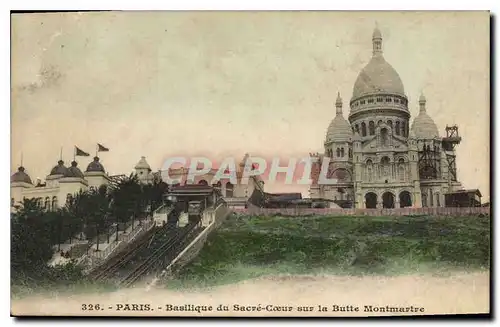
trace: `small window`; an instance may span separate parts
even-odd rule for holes
[[[361,105],[365,104],[365,100],[361,100],[360,103],[361,104],[363,104]]]
[[[392,102],[392,98],[386,98],[386,102]]]
[[[379,97],[378,99],[377,97],[377,102],[383,102],[383,98]]]
[[[366,101],[368,101],[368,103],[374,103],[374,99],[370,99]]]
[[[400,102],[399,99],[395,98],[397,99],[394,99],[395,104],[396,103],[399,103]]]

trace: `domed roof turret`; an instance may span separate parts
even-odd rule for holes
[[[372,39],[373,47],[373,55],[370,61],[362,70],[359,74],[354,84],[352,100],[367,95],[379,93],[388,94],[394,94],[404,96],[404,87],[401,78],[394,68],[384,59],[382,49],[382,35],[379,29],[377,27],[373,33]]]
[[[32,182],[30,176],[25,172],[25,168],[21,166],[17,169],[19,170],[11,176],[11,183],[16,182],[22,182],[30,184],[32,184]]]
[[[105,170],[103,166],[99,161],[99,157],[95,156],[97,157],[94,157],[92,163],[91,161],[87,167],[86,172],[105,172]]]
[[[348,141],[352,136],[352,129],[348,121],[343,117],[342,110],[342,100],[338,92],[336,103],[336,116],[331,122],[327,130],[326,142],[337,142]]]
[[[136,164],[135,169],[146,169],[150,171],[151,171],[151,167],[150,166],[146,160],[145,156],[142,156],[138,163]]]
[[[419,114],[413,121],[411,128],[411,130],[418,139],[432,139],[439,136],[439,132],[437,127],[435,123],[431,117],[427,114],[426,109],[426,98],[422,93],[419,99],[420,110]]]
[[[57,165],[51,169],[50,176],[57,175],[65,175],[67,170],[67,167],[64,166],[64,161],[60,160],[59,160]]]
[[[84,178],[84,174],[81,171],[77,166],[77,162],[76,161],[72,161],[71,163],[71,167],[67,168],[66,174],[63,176],[68,177],[73,177]]]

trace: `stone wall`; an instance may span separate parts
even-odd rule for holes
[[[419,208],[407,208],[385,209],[352,209],[330,208],[271,208],[259,208],[252,206],[246,209],[244,208],[234,208],[233,213],[240,215],[267,216],[277,215],[294,216],[321,215],[344,216],[394,216],[417,215],[442,216],[466,216],[483,214],[484,215],[490,215],[490,207],[473,207],[469,208],[449,207]]]

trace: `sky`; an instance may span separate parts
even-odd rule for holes
[[[418,97],[422,91],[427,99],[427,111],[444,137],[446,125],[458,124],[462,142],[457,149],[458,178],[465,188],[480,188],[485,200],[489,198],[490,145],[490,44],[489,14],[484,12],[118,12],[18,14],[12,16],[11,43],[11,140],[11,174],[22,163],[34,181],[38,177],[44,180],[61,155],[67,166],[73,160],[74,145],[90,153],[90,157],[76,158],[82,171],[95,155],[96,143],[109,147],[109,152],[99,154],[100,160],[110,174],[130,173],[143,155],[155,171],[161,168],[167,157],[201,155],[216,159],[231,155],[242,158],[245,153],[271,158],[303,157],[311,152],[322,152],[327,127],[334,117],[337,92],[342,95],[344,118],[349,114],[349,102],[356,77],[372,56],[371,36],[375,25],[382,31],[384,57],[398,72],[404,84],[412,119],[418,114]],[[265,185],[268,191],[299,191],[307,195],[307,186],[298,185],[285,189],[281,186]]]

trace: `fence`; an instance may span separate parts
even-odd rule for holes
[[[241,215],[270,216],[273,215],[298,216],[317,215],[348,216],[406,216],[410,215],[445,216],[472,216],[481,214],[486,215],[490,214],[490,207],[444,207],[422,208],[406,208],[384,209],[352,209],[330,208],[259,208],[254,206],[247,208],[233,208],[233,213]]]

